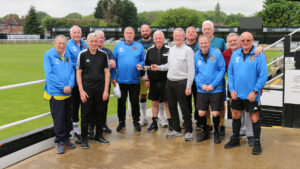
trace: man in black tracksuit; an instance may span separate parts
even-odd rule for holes
[[[153,121],[151,125],[148,127],[147,131],[150,132],[158,129],[157,123],[158,119],[159,105],[160,102],[164,102],[168,121],[169,123],[169,130],[172,130],[171,119],[166,96],[165,86],[167,78],[167,71],[152,71],[148,70],[147,73],[149,78],[150,79],[146,81],[146,86],[151,88],[150,89],[148,97],[152,102],[152,110],[153,118],[152,116]],[[147,50],[145,61],[145,66],[149,66],[153,64],[159,65],[166,64],[168,60],[169,47],[164,45],[164,40],[165,40],[163,32],[159,31],[157,31],[153,34],[154,42],[155,46],[151,47]]]
[[[87,39],[89,47],[88,49],[83,51],[79,54],[76,69],[77,69],[76,73],[78,86],[82,103],[81,108],[81,147],[88,148],[87,138],[88,130],[88,125],[92,117],[95,117],[96,127],[96,133],[95,140],[105,144],[109,144],[109,142],[103,138],[103,130],[102,128],[104,123],[105,115],[104,109],[105,103],[109,96],[108,92],[110,79],[110,76],[107,55],[104,51],[98,49],[99,39],[98,34],[90,33]]]

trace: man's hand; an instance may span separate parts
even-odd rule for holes
[[[102,97],[103,101],[106,101],[108,99],[109,95],[108,96],[108,91],[104,91]]]
[[[110,68],[115,68],[116,66],[116,62],[115,61],[111,59],[110,61],[109,59]]]
[[[250,92],[248,96],[248,100],[251,102],[254,102],[257,95],[253,90],[252,92]]]
[[[185,92],[186,96],[192,95],[191,94],[191,88],[186,88]]]
[[[88,94],[83,90],[81,91],[80,92],[80,96],[83,103],[86,103],[88,98],[89,98]]]
[[[150,88],[150,81],[147,80],[145,84],[147,88]]]
[[[255,55],[256,56],[261,55],[263,51],[263,48],[261,46],[257,46],[254,51]]]
[[[137,64],[137,70],[142,70],[142,66],[139,64]]]
[[[64,89],[63,93],[64,92],[66,94],[70,94],[72,89],[71,86],[65,86]]]
[[[202,89],[203,91],[207,91],[208,85],[202,85]]]
[[[210,85],[208,85],[207,88],[206,92],[209,92],[214,90],[214,88]]]
[[[157,71],[158,70],[158,66],[155,64],[154,64],[150,66],[152,71]]]
[[[231,97],[233,100],[237,100],[238,99],[236,91],[232,91],[231,93]]]

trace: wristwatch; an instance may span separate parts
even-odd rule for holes
[[[259,92],[255,90],[251,91],[253,92],[257,95]]]

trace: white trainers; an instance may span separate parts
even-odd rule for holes
[[[176,137],[183,136],[182,132],[177,132],[176,130],[172,130],[171,132],[170,130],[166,136],[168,138]]]
[[[193,133],[189,132],[188,131],[185,135],[184,140],[187,141],[192,141],[194,137]]]
[[[159,113],[159,119],[160,121],[159,122],[161,126],[161,127],[166,128],[168,127],[168,122],[164,114],[166,113],[161,114],[163,113]]]
[[[168,127],[168,123],[167,119],[164,119],[160,120],[160,123],[161,127],[166,128]]]
[[[139,122],[140,126],[142,127],[143,126],[147,126],[148,124],[148,123],[147,119],[141,119]]]

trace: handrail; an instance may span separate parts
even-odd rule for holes
[[[283,59],[284,55],[282,55],[280,56],[274,60],[267,64],[267,66],[269,66],[275,62],[281,59]],[[294,52],[300,49],[300,46],[298,46],[298,47],[290,51],[293,52]]]
[[[282,38],[270,45],[265,48],[264,50],[268,50],[270,48],[274,46],[280,42],[284,40],[284,37]],[[289,34],[287,35],[292,35],[297,32],[300,31],[300,28],[295,30]]]
[[[1,126],[0,125],[0,130],[1,130],[11,127],[27,122],[41,118],[47,116],[51,114],[51,112],[49,112],[39,115],[28,118],[15,122]]]
[[[21,87],[37,84],[46,82],[45,81],[45,79],[41,80],[40,80],[28,82],[17,84],[12,85],[2,86],[0,87],[0,91],[3,90],[5,90],[13,88]]]
[[[283,76],[283,73],[280,74],[272,79],[266,82],[266,85],[270,84],[270,83],[279,78]]]
[[[51,115],[51,112],[46,112],[48,113],[41,114],[36,116],[30,117],[26,119],[21,120],[16,122],[11,123],[1,126],[0,125],[0,130],[1,130],[18,125],[24,123],[41,118],[46,116]],[[5,90],[15,88],[21,87],[28,86],[36,84],[44,83],[45,81],[45,79],[41,80],[40,80],[28,82],[17,84],[9,85],[5,86],[1,86],[0,88],[0,92],[2,90]],[[114,95],[110,95],[110,97],[114,97]]]

